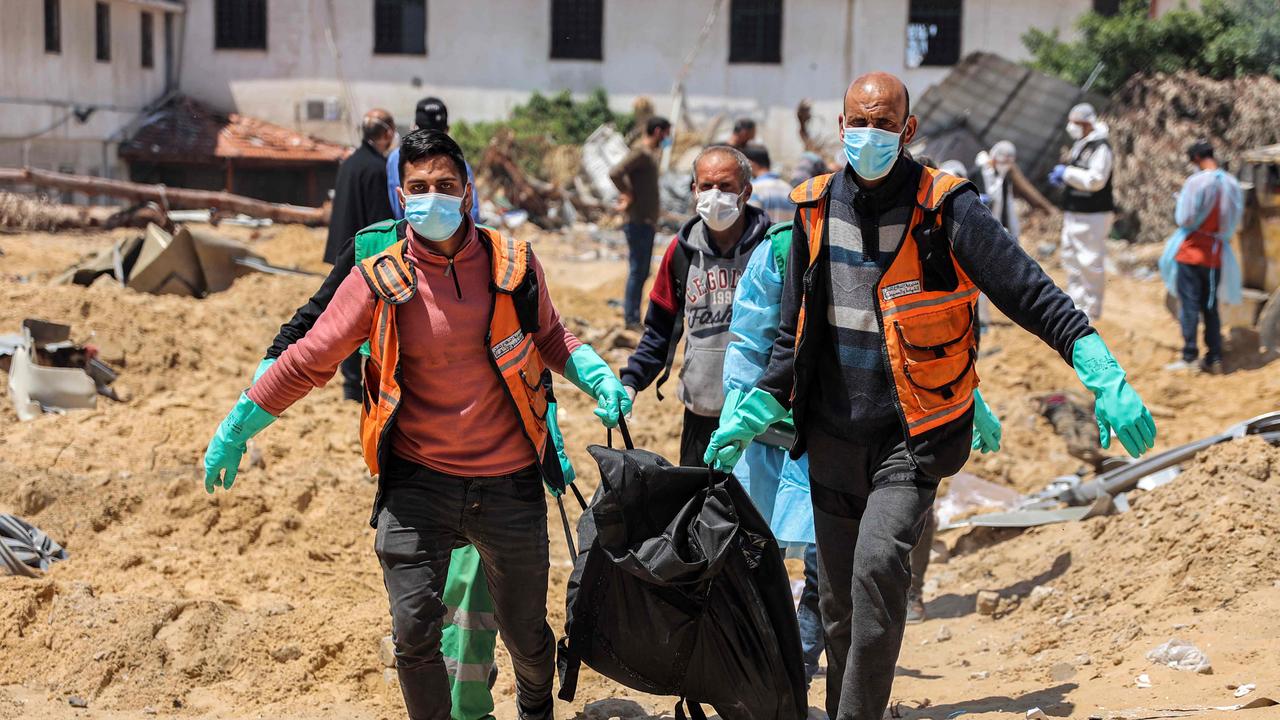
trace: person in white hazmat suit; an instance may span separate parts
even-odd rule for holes
[[[1067,276],[1067,292],[1077,308],[1083,311],[1093,322],[1102,317],[1105,279],[1106,240],[1113,222],[1115,208],[1112,190],[1114,158],[1107,125],[1099,120],[1091,104],[1082,103],[1073,107],[1068,114],[1067,131],[1074,141],[1068,163],[1056,165],[1047,178],[1051,185],[1062,188],[1063,226],[1061,244],[1061,260]]]

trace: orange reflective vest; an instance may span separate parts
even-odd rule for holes
[[[946,197],[969,182],[935,169],[924,168],[919,182],[916,206],[900,248],[876,287],[877,312],[884,353],[903,426],[910,438],[962,418],[972,405],[973,392],[979,382],[976,370],[977,346],[976,305],[979,291],[949,251],[941,209]],[[829,202],[827,191],[832,175],[815,176],[791,192],[808,237],[810,270],[817,263],[824,243]],[[796,352],[798,357],[806,326],[806,301],[802,299],[796,332]]]
[[[559,476],[559,462],[546,456],[549,447],[546,417],[550,399],[551,377],[533,340],[538,327],[538,290],[528,242],[504,237],[492,229],[477,227],[477,238],[485,245],[491,259],[493,301],[486,340],[491,365],[503,382],[506,393],[520,419],[524,435],[531,444],[544,477]],[[386,459],[387,441],[401,401],[399,341],[395,308],[411,300],[417,292],[417,276],[405,253],[406,241],[401,241],[357,265],[376,299],[369,339],[370,353],[364,367],[364,396],[360,430],[365,462],[375,476]]]

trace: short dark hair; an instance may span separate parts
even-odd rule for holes
[[[418,102],[415,109],[415,125],[417,129],[448,131],[449,127],[447,106],[437,97],[425,97]]]
[[[666,131],[670,129],[671,124],[666,118],[659,116],[653,116],[646,121],[645,132],[645,136],[652,136],[655,131],[660,129]]]
[[[763,168],[767,169],[771,167],[771,159],[768,150],[763,144],[757,143],[749,143],[741,151],[749,161]]]
[[[401,182],[404,183],[405,169],[408,164],[422,161],[428,158],[442,155],[447,157],[455,164],[460,176],[465,182],[468,176],[464,154],[458,144],[447,134],[438,130],[416,130],[404,137],[400,146],[399,167]]]
[[[733,127],[733,133],[737,133],[745,131],[752,131],[756,129],[756,124],[754,120],[750,118],[740,118],[735,123]]]
[[[1187,150],[1188,158],[1192,162],[1209,158],[1214,158],[1214,149],[1211,143],[1207,140],[1201,139],[1192,144]]]

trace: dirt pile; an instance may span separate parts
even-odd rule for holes
[[[1276,124],[1276,108],[1280,106],[1280,81],[1264,75],[1225,80],[1214,80],[1185,72],[1176,74],[1137,75],[1113,95],[1111,106],[1103,119],[1109,124],[1116,157],[1114,187],[1122,212],[1134,222],[1122,233],[1139,242],[1161,242],[1174,230],[1172,197],[1191,171],[1185,151],[1196,139],[1207,138],[1216,146],[1216,157],[1236,171],[1238,154],[1258,146],[1280,142],[1280,124]]]
[[[368,520],[373,493],[356,441],[357,411],[334,382],[300,402],[252,444],[263,465],[242,469],[233,491],[209,497],[200,484],[198,466],[210,435],[240,392],[281,322],[312,293],[320,279],[253,275],[206,299],[145,295],[107,284],[86,288],[49,285],[49,280],[80,255],[98,251],[127,231],[97,233],[0,235],[0,333],[30,316],[70,323],[76,340],[92,340],[120,357],[122,402],[19,424],[7,401],[0,401],[0,512],[18,513],[64,544],[71,556],[37,581],[0,575],[0,717],[134,719],[146,708],[187,718],[403,718],[399,689],[378,658],[379,639],[390,631],[386,599]],[[1280,651],[1256,647],[1280,634],[1280,595],[1269,588],[1280,564],[1275,547],[1280,524],[1265,512],[1280,505],[1280,458],[1246,442],[1209,454],[1173,484],[1134,499],[1133,513],[1042,529],[934,566],[926,595],[931,621],[909,628],[894,698],[935,701],[922,715],[940,719],[954,710],[1125,707],[1122,693],[1175,623],[1196,625],[1177,634],[1205,648],[1223,674],[1240,667],[1250,682],[1280,684]],[[1230,375],[1188,378],[1159,371],[1180,347],[1176,323],[1165,318],[1159,282],[1110,277],[1108,314],[1099,327],[1158,417],[1160,450],[1218,431],[1243,418],[1280,406],[1280,373],[1232,354]],[[1035,337],[1002,321],[983,339],[983,393],[1005,423],[1003,451],[972,460],[968,471],[1027,492],[1080,465],[1040,415],[1037,396],[1080,386],[1071,368]],[[529,230],[555,302],[574,330],[591,339],[615,368],[625,362],[635,338],[618,330],[625,262],[589,253],[568,239]],[[565,718],[649,717],[672,707],[669,699],[641,696],[584,670],[576,702],[556,709]],[[590,494],[599,477],[584,448],[604,439],[587,397],[557,378],[560,419],[583,493]],[[324,231],[277,225],[263,230],[222,228],[274,263],[318,270]],[[674,458],[683,411],[670,384],[664,403],[647,390],[638,399],[631,428],[637,444]],[[551,558],[550,624],[562,628],[569,561],[556,510],[549,506]],[[510,661],[500,649],[496,718],[515,717]],[[1086,653],[1094,659],[1072,687],[1049,683],[1052,668]],[[974,598],[979,590],[997,590],[1004,600],[1000,618],[976,615]],[[72,694],[89,701],[88,715],[67,705]],[[819,681],[810,704],[824,703]]]

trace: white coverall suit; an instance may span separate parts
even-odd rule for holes
[[[1082,212],[1064,211],[1061,244],[1061,261],[1067,276],[1067,292],[1074,304],[1094,322],[1102,317],[1105,280],[1106,241],[1114,219],[1114,212]],[[1099,192],[1110,180],[1114,162],[1113,154],[1108,144],[1096,148],[1085,167],[1067,166],[1063,179],[1067,186],[1086,192]],[[1083,149],[1092,142],[1109,137],[1109,128],[1099,120],[1091,132],[1072,146],[1071,163],[1077,162]]]

